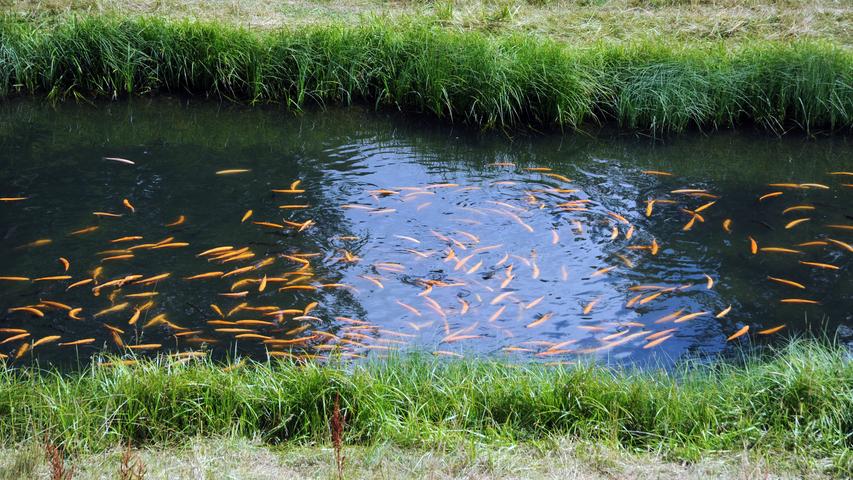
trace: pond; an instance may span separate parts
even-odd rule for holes
[[[447,356],[485,356],[560,363],[590,356],[613,362],[668,364],[682,357],[706,357],[747,345],[777,343],[791,336],[829,335],[852,341],[853,146],[846,136],[812,139],[745,132],[692,133],[658,141],[631,134],[484,134],[410,118],[352,109],[292,114],[268,107],[252,108],[170,98],[54,105],[18,100],[0,105],[0,353],[13,362],[50,364],[83,363],[102,353],[142,355],[203,351],[215,356],[359,358],[416,350]]]

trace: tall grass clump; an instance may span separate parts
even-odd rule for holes
[[[390,441],[403,445],[444,444],[473,436],[485,441],[522,441],[562,434],[629,449],[659,451],[678,458],[694,459],[705,453],[753,448],[765,452],[785,452],[830,459],[841,469],[853,467],[853,364],[845,349],[798,341],[767,358],[750,358],[740,363],[685,364],[676,372],[642,371],[585,364],[563,368],[480,360],[440,362],[431,358],[411,356],[358,365],[271,363],[250,363],[235,370],[207,361],[179,365],[162,358],[128,366],[95,366],[77,373],[12,368],[0,370],[0,436],[9,443],[45,434],[68,450],[106,448],[119,443],[178,442],[197,435],[237,435],[269,441],[327,441],[337,399],[346,422],[347,443]]]
[[[56,99],[77,96],[125,96],[160,92],[183,93],[237,101],[280,103],[296,110],[311,105],[365,103],[438,116],[487,128],[524,126],[575,129],[589,123],[615,122],[622,127],[666,132],[695,128],[723,128],[751,122],[778,131],[794,126],[809,131],[820,129],[849,129],[853,122],[853,53],[826,43],[760,43],[730,50],[721,45],[613,45],[604,43],[581,48],[527,35],[500,35],[453,31],[427,19],[412,17],[393,22],[380,18],[351,27],[339,24],[269,31],[254,31],[218,24],[138,18],[72,17],[63,22],[42,23],[7,15],[0,20],[0,95],[43,94]]]

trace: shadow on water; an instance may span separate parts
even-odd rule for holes
[[[9,102],[0,107],[0,197],[27,197],[27,201],[0,202],[0,276],[40,277],[65,275],[59,257],[70,260],[69,280],[30,282],[0,281],[2,340],[27,332],[31,336],[0,345],[0,353],[14,357],[24,343],[55,335],[62,337],[21,356],[55,364],[79,362],[100,351],[123,352],[119,345],[158,344],[168,351],[207,349],[215,355],[246,354],[262,358],[268,351],[323,355],[335,349],[349,355],[375,355],[412,347],[452,354],[503,355],[547,361],[571,361],[583,353],[640,364],[722,352],[732,343],[773,343],[786,335],[838,330],[842,341],[853,341],[851,327],[851,231],[826,225],[853,225],[853,176],[827,174],[853,170],[853,149],[845,136],[811,140],[735,132],[678,136],[662,142],[615,134],[594,137],[549,135],[509,139],[352,109],[293,116],[270,108],[249,108],[160,98],[114,104],[49,106],[26,101]],[[70,284],[96,275],[100,283],[133,275],[172,275],[151,285],[124,284],[93,291],[94,283],[67,290]],[[223,264],[197,254],[221,245],[252,254]],[[212,271],[244,269],[227,277],[188,281],[183,278]],[[801,253],[750,251],[749,236],[762,248],[781,246]],[[47,300],[81,309],[78,321]],[[820,184],[806,188],[770,187],[771,183]],[[804,289],[767,280],[768,275],[802,284]],[[173,237],[174,248],[145,248]],[[32,305],[45,316],[8,309]],[[731,343],[725,339],[746,325],[749,331]],[[105,161],[102,157],[130,158],[136,165]],[[78,339],[95,339],[79,347],[58,345]],[[785,298],[813,300],[817,304],[779,303]],[[702,205],[707,205],[689,230],[684,227]],[[836,266],[837,270],[800,264],[800,260]],[[222,169],[249,169],[247,173],[216,175]],[[136,324],[127,324],[137,307],[143,309]],[[96,314],[124,302],[129,305],[115,312]],[[22,247],[40,239],[52,239],[47,245]],[[783,325],[778,333],[763,335],[758,332]],[[672,176],[642,173],[649,170],[671,172]],[[126,198],[137,210],[133,213],[121,203]],[[96,216],[91,212],[114,213],[122,217]],[[181,215],[187,221],[168,228]],[[789,221],[809,218],[787,229]],[[647,200],[656,200],[647,216]],[[685,188],[702,192],[671,193]],[[722,226],[730,218],[730,234]]]

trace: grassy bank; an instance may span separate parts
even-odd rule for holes
[[[746,451],[716,455],[691,463],[669,461],[652,453],[636,454],[557,436],[543,441],[510,445],[499,445],[470,442],[462,447],[402,448],[384,442],[368,446],[348,445],[344,447],[343,478],[350,480],[453,479],[567,479],[580,480],[713,478],[717,480],[770,479],[832,479],[831,473],[822,472],[822,464],[809,464],[806,458],[755,455]],[[74,469],[73,480],[97,480],[134,477],[120,475],[123,465],[144,467],[146,479],[232,479],[239,480],[338,479],[333,448],[327,445],[265,445],[256,441],[230,437],[191,438],[181,444],[149,444],[128,449],[124,444],[99,452],[80,453],[66,456],[65,465]],[[50,479],[50,464],[45,458],[44,446],[37,443],[26,443],[10,448],[0,448],[0,480]]]
[[[323,24],[334,21],[356,24],[373,14],[394,17],[415,15],[434,19],[453,29],[499,33],[516,32],[533,33],[574,44],[647,40],[670,42],[720,41],[733,44],[757,41],[821,40],[853,47],[853,33],[849,27],[853,20],[853,4],[840,0],[486,0],[435,0],[431,1],[347,0],[183,0],[4,0],[10,3],[10,11],[60,20],[67,14],[155,15],[161,18],[206,20],[263,29]]]
[[[0,95],[45,94],[53,98],[97,95],[113,97],[161,92],[187,93],[239,101],[280,103],[290,108],[358,102],[438,116],[483,127],[582,128],[589,124],[614,123],[625,128],[666,132],[696,127],[717,129],[752,122],[779,132],[792,126],[810,132],[827,129],[849,129],[853,123],[853,52],[824,42],[756,43],[731,49],[722,44],[697,44],[686,47],[648,42],[569,46],[538,37],[461,32],[445,28],[438,22],[409,18],[392,22],[378,18],[354,27],[335,24],[292,30],[246,30],[225,25],[145,19],[79,18],[59,24],[5,18],[0,24]]]
[[[745,449],[798,456],[805,461],[828,461],[836,472],[853,473],[853,365],[846,350],[796,342],[770,358],[750,360],[740,365],[719,363],[709,366],[689,365],[674,374],[585,366],[558,368],[482,361],[442,363],[415,357],[353,367],[254,363],[229,371],[207,362],[176,365],[163,360],[126,367],[94,367],[82,373],[64,374],[30,370],[3,370],[0,374],[0,436],[7,445],[48,435],[71,452],[106,449],[125,442],[175,444],[192,437],[229,436],[260,439],[266,443],[328,441],[333,399],[339,395],[346,422],[344,437],[347,444],[389,443],[404,447],[431,445],[462,445],[472,442],[492,444],[527,442],[563,435],[615,448],[660,453],[670,458],[693,460],[714,452],[739,452]]]

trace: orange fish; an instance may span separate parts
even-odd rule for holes
[[[640,300],[644,295],[645,294],[639,294],[629,299],[626,304],[626,308],[632,308],[634,304]]]
[[[432,352],[432,354],[437,356],[441,355],[446,356],[450,356],[458,358],[464,358],[463,354],[459,354],[454,352],[442,350],[436,350]]]
[[[89,233],[98,229],[100,227],[96,226],[91,226],[79,230],[73,231],[68,235],[79,235],[87,233]]]
[[[60,302],[45,300],[40,300],[40,306],[47,306],[68,311],[69,311],[73,308],[68,305]]]
[[[775,247],[762,247],[759,251],[766,252],[779,253],[802,254],[802,251],[785,248]]]
[[[701,312],[697,312],[684,315],[674,320],[674,323],[680,323],[691,320],[700,316],[702,316],[707,314],[710,312],[704,311],[699,311]]]
[[[848,251],[849,252],[853,252],[853,246],[845,242],[844,242],[830,238],[827,238],[827,241],[836,245]]]
[[[784,192],[776,191],[777,192],[773,192],[760,196],[758,200],[762,201],[766,199],[775,197],[780,196],[784,194]]]
[[[133,350],[148,350],[161,348],[162,345],[157,343],[154,343],[150,344],[127,345],[126,348]]]
[[[767,279],[780,284],[791,286],[802,289],[806,289],[806,287],[800,283],[785,279],[769,276],[768,275]]]
[[[765,335],[775,333],[781,330],[787,326],[783,324],[776,327],[774,327],[767,329],[759,331],[758,334]]]
[[[703,211],[712,206],[716,203],[716,201],[712,201],[702,205],[694,210],[695,214]]]
[[[840,267],[830,264],[815,262],[803,261],[799,261],[800,264],[811,266],[819,268],[834,270],[838,270],[841,268]]]
[[[270,222],[262,222],[254,221],[253,224],[270,228],[283,229],[284,225],[274,223]]]
[[[123,260],[130,259],[135,257],[135,255],[131,254],[124,254],[122,255],[117,255],[103,258],[101,261],[104,262],[110,261]]]
[[[18,311],[22,312],[26,312],[41,318],[44,317],[44,313],[40,310],[36,308],[32,307],[14,307],[7,310],[11,313]]]
[[[506,308],[505,304],[504,306],[502,306],[490,316],[488,320],[489,322],[493,322],[495,321],[502,315]]]
[[[494,305],[500,302],[514,293],[516,293],[513,291],[508,291],[498,295],[490,301],[490,305]]]
[[[224,297],[239,298],[244,297],[250,293],[244,289],[242,292],[220,293],[219,295],[220,297]]]
[[[94,317],[95,318],[105,315],[123,310],[130,304],[126,302],[124,303],[118,304],[100,311],[95,314]]]
[[[642,347],[643,349],[647,349],[652,348],[658,345],[659,345],[673,336],[673,334],[669,334],[667,335],[666,335],[651,341]]]
[[[135,165],[135,162],[132,161],[127,159],[116,157],[103,157],[104,161],[105,160],[126,164],[131,165]]]
[[[464,315],[469,309],[469,303],[463,299],[459,298],[461,299],[458,299],[461,304],[460,315]]]
[[[94,338],[87,338],[78,340],[75,341],[59,343],[58,346],[76,346],[90,344],[95,342],[97,340]]]
[[[28,333],[21,333],[8,338],[7,338],[2,341],[0,341],[0,345],[2,345],[11,342],[29,337],[32,334]]]
[[[127,198],[125,198],[124,200],[123,198],[122,204],[127,208],[133,213],[135,213],[135,208]]]
[[[235,335],[235,338],[240,339],[252,339],[267,340],[272,339],[272,337],[255,333],[241,333],[243,334],[239,334]]]
[[[371,276],[365,275],[360,275],[360,277],[365,279],[369,281],[381,289],[384,289],[384,284],[377,278]]]
[[[212,278],[221,277],[225,274],[221,271],[212,271],[188,277],[185,277],[185,280],[192,280]]]
[[[540,318],[526,325],[526,328],[533,328],[544,323],[550,319],[553,315],[553,313],[552,312],[548,312],[540,317]]]
[[[143,239],[143,237],[141,236],[124,236],[126,237],[121,237],[114,239],[109,242],[114,243],[119,243],[123,242],[139,240]]]
[[[727,342],[735,339],[743,335],[748,332],[749,328],[749,325],[746,325],[733,334],[727,338]]]
[[[608,266],[610,267],[605,267],[597,270],[593,272],[590,276],[595,277],[603,275],[617,268],[616,266]]]
[[[140,285],[146,285],[157,282],[161,280],[165,279],[171,276],[171,273],[165,273],[157,275],[144,279],[138,280],[133,284]]]
[[[63,257],[59,257],[58,261],[62,264],[64,271],[64,272],[68,272],[68,271],[70,267],[70,263],[67,259]]]
[[[661,291],[654,293],[643,298],[639,300],[639,305],[643,305],[652,301],[659,297],[665,293],[664,291]]]
[[[186,221],[186,217],[183,215],[179,215],[179,217],[173,222],[169,223],[164,226],[168,227],[172,227],[177,226],[182,224]]]
[[[815,206],[801,205],[796,205],[798,206],[793,206],[785,209],[785,210],[781,213],[786,214],[793,211],[809,210],[815,210]]]
[[[402,302],[396,299],[396,303],[412,313],[419,317],[423,315],[421,313],[419,310],[412,306]]]
[[[17,247],[17,249],[30,248],[34,247],[38,247],[50,244],[52,243],[52,239],[39,239],[30,243]]]
[[[19,348],[16,353],[15,358],[16,360],[22,358],[30,348],[30,344],[28,343],[23,343]]]
[[[172,242],[168,243],[161,243],[151,247],[151,250],[154,250],[170,248],[181,248],[189,246],[190,244],[186,242]]]
[[[70,290],[72,288],[90,283],[91,283],[95,280],[92,278],[88,278],[74,283],[68,286],[66,290]]]
[[[196,255],[198,257],[220,253],[227,251],[233,250],[233,246],[221,246],[206,250]],[[248,249],[246,246],[246,250]]]
[[[811,220],[811,218],[801,218],[789,222],[785,225],[785,229],[790,229],[800,224]]]
[[[57,335],[53,335],[51,336],[47,336],[39,339],[32,344],[32,348],[48,343],[52,343],[61,338],[61,336]]]
[[[115,331],[111,330],[110,332],[113,340],[116,345],[120,348],[124,348],[124,343],[119,333]]]
[[[533,308],[537,305],[543,300],[544,300],[545,296],[540,296],[527,304],[527,305],[524,306],[524,309],[529,309]]]

